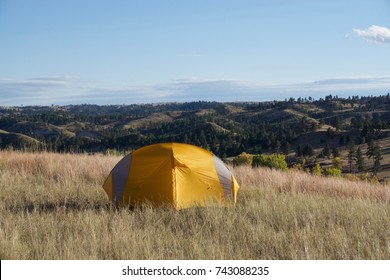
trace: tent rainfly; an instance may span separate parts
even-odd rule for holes
[[[119,206],[129,205],[134,206],[139,206],[146,203],[155,206],[163,206],[170,205],[178,210],[195,206],[207,206],[210,201],[224,204],[229,201],[235,203],[239,186],[233,175],[219,158],[208,151],[193,145],[174,143],[163,143],[143,147],[134,151],[123,158],[111,171],[103,186],[110,200]]]

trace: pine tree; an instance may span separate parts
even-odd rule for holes
[[[302,152],[303,156],[308,156],[310,157],[314,155],[314,148],[311,146],[313,145],[307,144],[303,147]]]
[[[376,146],[374,158],[374,175],[376,175],[378,171],[382,170],[381,169],[381,164],[380,162],[383,158],[381,154],[380,148],[378,144],[376,144]]]
[[[371,140],[368,145],[367,151],[366,154],[368,157],[373,159],[373,174],[376,175],[378,171],[379,171],[381,167],[380,160],[384,158],[382,156],[381,154],[379,145],[372,140]]]
[[[335,147],[333,147],[332,152],[333,157],[335,158],[340,156],[340,154],[339,150]]]
[[[302,156],[302,149],[300,145],[298,145],[296,149],[296,156],[298,157]]]
[[[334,120],[334,125],[336,129],[336,131],[339,131],[341,128],[341,122],[339,116],[336,116]]]
[[[330,148],[328,144],[326,144],[322,152],[323,155],[329,158],[331,154],[331,152]]]
[[[348,161],[350,169],[350,173],[352,173],[352,165],[354,161],[356,158],[355,159],[356,153],[355,146],[353,142],[350,142],[349,144]]]
[[[290,154],[291,146],[289,142],[285,142],[283,146],[283,154],[287,156],[288,156],[289,152]]]
[[[357,164],[358,172],[363,172],[365,170],[365,166],[363,154],[360,147],[359,146],[356,152],[356,160]]]

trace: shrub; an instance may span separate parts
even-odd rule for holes
[[[268,167],[274,169],[283,170],[281,171],[286,171],[289,169],[288,168],[286,160],[285,155],[281,154],[277,154],[269,155],[259,154],[261,155],[257,155],[253,156],[252,165],[253,167],[262,166]]]
[[[315,163],[314,167],[312,169],[312,174],[315,175],[319,176],[320,175],[323,173],[323,169],[321,167],[319,163]]]
[[[341,169],[333,167],[331,167],[326,169],[325,169],[323,174],[326,176],[330,176],[337,177],[341,176]]]
[[[301,163],[298,163],[294,164],[291,168],[291,170],[296,171],[302,170],[302,164]]]
[[[333,160],[333,167],[337,169],[341,169],[342,165],[342,161],[341,161],[340,157],[335,157]]]
[[[344,173],[343,178],[344,178],[350,181],[355,182],[359,182],[360,180],[361,179],[357,176],[353,174],[349,173],[345,174]]]
[[[242,153],[234,158],[233,160],[233,164],[234,166],[245,165],[252,165],[252,163],[253,155],[242,152],[244,153]]]
[[[379,182],[378,178],[369,173],[364,173],[359,175],[360,180],[371,183],[372,184],[378,184]]]

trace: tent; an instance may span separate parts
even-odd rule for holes
[[[178,210],[195,206],[207,206],[210,201],[225,204],[230,201],[235,203],[239,186],[232,174],[221,160],[210,152],[196,146],[177,143],[163,143],[143,147],[134,151],[123,158],[118,163],[112,170],[106,180],[103,187],[110,199],[118,206],[130,205],[137,206],[147,203],[157,206],[171,205]]]

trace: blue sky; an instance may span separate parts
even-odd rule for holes
[[[120,104],[202,100],[231,101],[249,101],[282,100],[289,97],[322,97],[329,94],[342,96],[387,94],[390,90],[390,1],[379,0],[365,1],[332,0],[322,1],[202,0],[193,1],[175,0],[106,0],[63,0],[0,0],[0,105],[17,105],[78,104],[82,103],[103,104]]]

